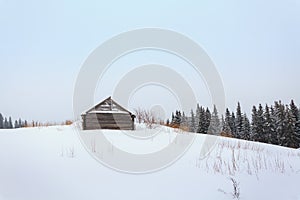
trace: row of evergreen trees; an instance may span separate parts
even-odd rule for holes
[[[0,112],[0,129],[9,129],[18,128],[27,127],[28,125],[27,126],[27,121],[22,121],[21,118],[19,120],[15,120],[14,125],[11,117],[6,118],[8,117],[3,117],[3,116]]]
[[[258,107],[253,106],[251,120],[249,120],[248,116],[244,113],[243,113],[239,102],[235,112],[230,112],[228,108],[226,109],[225,114],[220,118],[216,107],[215,105],[212,112],[207,108],[197,105],[196,112],[191,109],[191,116],[187,117],[184,112],[177,111],[173,113],[171,122],[167,121],[167,124],[174,127],[182,127],[192,132],[207,134],[220,135],[242,139],[267,143],[296,148],[300,148],[300,109],[295,104],[293,99],[289,105],[282,104],[281,101],[277,101],[271,106],[266,105],[263,107],[260,103]]]

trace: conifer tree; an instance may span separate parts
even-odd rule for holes
[[[231,115],[228,108],[227,107],[225,114],[224,124],[222,128],[222,132],[228,136],[232,136],[231,120]]]
[[[258,120],[257,117],[258,119],[257,114],[257,110],[256,106],[253,106],[252,111],[252,115],[251,130],[250,140],[255,141],[258,139],[258,131],[259,133],[257,123]]]
[[[9,128],[9,124],[6,117],[5,116],[4,125],[4,129],[8,129]]]
[[[232,134],[234,138],[237,138],[236,123],[235,125],[236,119],[234,112],[232,112],[231,116],[230,125]]]
[[[240,103],[238,102],[236,113],[235,125],[236,129],[236,137],[238,138],[242,138],[243,132],[242,130],[243,126],[243,119],[241,109]]]
[[[215,105],[214,104],[212,115],[211,113],[211,118],[210,125],[208,130],[208,134],[217,135],[219,135],[221,131],[221,127],[220,120],[219,118],[217,109]]]
[[[0,129],[3,129],[4,127],[4,122],[3,119],[4,121],[2,114],[0,112]]]
[[[196,126],[195,129],[197,133],[199,122],[201,109],[199,104],[197,104],[195,116],[195,124]]]
[[[172,125],[176,125],[178,127],[181,125],[182,121],[182,119],[181,112],[176,110],[174,118],[172,122]]]
[[[300,148],[300,116],[299,118],[300,114],[298,114],[298,121],[296,121],[295,127],[295,131],[294,136],[296,148]]]
[[[173,123],[175,119],[174,113],[172,112],[171,124],[172,123]]]
[[[20,128],[17,120],[15,120],[14,128]]]
[[[207,107],[205,111],[204,112],[204,107],[203,109],[204,113],[205,125],[205,133],[207,133],[210,125],[211,123],[211,118],[212,116],[210,111],[208,107]]]
[[[270,111],[268,105],[266,105],[265,108],[264,117],[263,132],[265,137],[264,140],[267,143],[272,143],[272,137],[276,136],[275,135],[275,133],[272,120]]]
[[[191,110],[191,120],[189,128],[190,126],[190,132],[196,132],[196,131],[195,116],[193,110]]]
[[[232,137],[233,135],[234,124],[232,122],[232,117],[230,112],[228,108],[226,108],[225,115],[225,124],[229,124],[228,125],[230,129],[230,133]]]
[[[275,102],[274,108],[275,110],[276,123],[275,121],[276,127],[276,142],[275,144],[282,146],[283,146],[284,142],[283,140],[285,139],[284,137],[286,126],[286,122],[285,117],[286,117],[285,113],[285,109],[284,105],[282,105],[280,101],[279,102]]]
[[[241,139],[250,140],[251,131],[250,126],[250,121],[245,113],[242,118],[242,133],[241,137],[242,135]]]
[[[293,142],[292,140],[293,145],[291,145],[295,148],[299,148],[300,146],[300,117],[299,112],[300,112],[298,108],[295,104],[293,100],[291,100],[290,107],[292,117],[295,124],[294,125],[294,132],[292,138]]]
[[[259,104],[259,107],[257,111],[257,119],[256,124],[257,122],[257,136],[256,141],[262,142],[266,142],[265,137],[266,139],[266,133],[264,131],[264,112],[263,108],[261,104]]]
[[[288,107],[289,106],[286,106],[285,113],[285,129],[281,138],[282,146],[291,147],[296,147],[294,136],[295,130],[295,126],[296,122],[292,112]]]
[[[169,126],[170,124],[170,122],[168,118],[166,121],[166,126]]]
[[[201,107],[199,107],[199,121],[198,119],[199,123],[197,129],[197,133],[207,134],[205,133],[207,133],[206,128],[206,114],[204,109],[201,105]]]
[[[274,144],[278,144],[277,136],[276,125],[276,119],[275,110],[273,106],[271,106],[270,111],[271,125],[270,123],[271,137],[268,139],[270,139],[269,143]]]
[[[19,123],[19,128],[22,128],[23,126],[21,118],[19,118],[18,125]]]
[[[299,113],[299,111],[293,100],[291,100],[290,107],[291,112],[292,116],[295,120],[296,121],[298,121]]]
[[[231,137],[232,136],[230,127],[228,122],[223,116],[222,114],[222,127],[221,134],[225,136]]]
[[[7,128],[12,129],[13,127],[12,118],[10,116],[9,119],[8,125],[9,127]]]
[[[187,116],[185,115],[184,110],[182,113],[180,126],[184,128],[188,128],[189,127],[188,120]]]

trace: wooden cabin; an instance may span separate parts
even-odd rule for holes
[[[83,123],[82,124],[83,130],[104,129],[111,129],[130,130],[134,130],[134,122],[135,116],[131,112],[127,110],[117,103],[110,97],[109,97],[93,107],[84,113],[82,116]]]

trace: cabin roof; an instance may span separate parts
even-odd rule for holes
[[[128,114],[128,112],[122,111],[99,111],[93,110],[95,111],[91,111],[88,113],[117,113]]]
[[[91,108],[82,114],[84,115],[88,113],[123,113],[130,113],[128,114],[133,115],[132,113],[123,107],[112,99],[110,95],[109,97],[99,103],[95,105]]]

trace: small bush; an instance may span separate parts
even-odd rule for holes
[[[72,125],[74,123],[70,120],[66,120],[65,123],[65,125]]]

